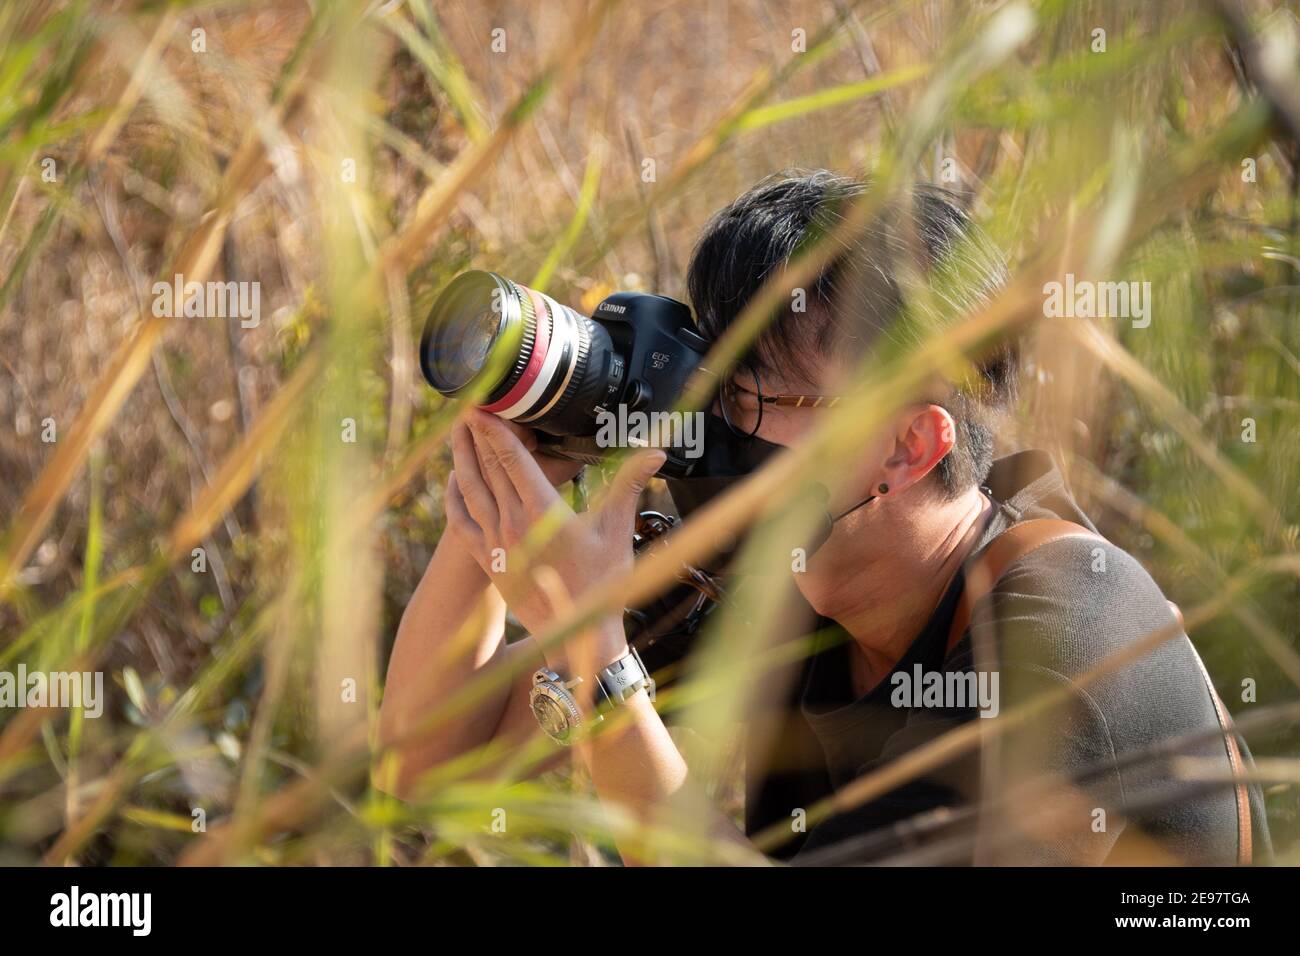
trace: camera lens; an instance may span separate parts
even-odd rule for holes
[[[509,281],[485,272],[471,272],[459,276],[440,297],[427,324],[421,344],[421,364],[425,377],[436,390],[447,396],[459,394],[480,379],[494,357],[500,361],[513,340],[520,338],[526,324],[531,327],[534,320],[530,313],[525,322],[523,305]],[[499,344],[498,355],[493,357],[493,347]]]
[[[464,322],[442,328],[436,334],[432,349],[435,373],[448,390],[458,390],[470,382],[474,376],[480,372],[488,360],[490,348],[500,332],[499,317],[489,311],[481,311],[476,315],[470,316]]]
[[[450,397],[469,392],[485,411],[559,435],[592,434],[595,410],[618,392],[624,368],[604,327],[545,295],[493,273],[476,271],[457,276],[431,309],[421,342],[421,368],[426,379],[438,392]]]

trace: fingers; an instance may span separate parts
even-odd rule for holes
[[[550,454],[535,429],[502,419],[496,419],[510,432],[518,438],[521,443],[533,456],[544,475],[552,487],[558,487],[576,476],[584,467],[583,463]]]
[[[551,483],[530,452],[514,433],[499,418],[474,410],[469,420],[476,444],[491,455],[492,467],[500,469],[500,477],[508,481],[513,492],[534,515],[539,515],[560,498]]]
[[[536,451],[538,447],[538,440],[537,433],[534,429],[509,421],[498,419],[508,430],[518,438],[525,448],[531,451]]]
[[[454,469],[449,474],[445,492],[445,510],[448,528],[468,543],[471,549],[486,553],[486,539],[481,527],[473,519],[468,509],[457,480],[457,474]]]
[[[457,479],[457,485],[469,513],[480,528],[492,528],[498,526],[500,518],[495,499],[481,473],[478,457],[470,432],[465,425],[458,422],[452,427],[452,445],[454,469]]]
[[[632,456],[620,467],[613,480],[602,507],[602,520],[607,522],[611,531],[630,530],[639,500],[648,483],[666,461],[666,453],[660,449],[647,449]]]
[[[480,473],[494,496],[499,514],[504,522],[507,517],[514,519],[521,516],[523,509],[520,497],[497,454],[495,447],[490,444],[471,418],[468,423],[471,438],[480,466]]]

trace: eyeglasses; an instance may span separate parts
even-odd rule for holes
[[[757,375],[748,365],[740,365],[733,376],[724,381],[720,390],[720,404],[724,420],[730,429],[740,437],[753,437],[761,426],[764,408],[769,405],[785,407],[834,408],[841,400],[842,396],[789,393],[764,395]],[[743,427],[745,409],[740,406],[740,395],[749,395],[755,401],[757,413],[752,427]]]

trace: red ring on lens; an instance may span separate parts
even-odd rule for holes
[[[485,412],[494,413],[508,409],[519,401],[528,391],[540,373],[550,344],[552,320],[540,295],[533,290],[521,286],[520,289],[528,294],[533,304],[536,318],[535,325],[535,341],[531,354],[523,372],[515,384],[506,394],[496,401],[479,407]]]

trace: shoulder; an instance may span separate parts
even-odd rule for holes
[[[1127,552],[1105,539],[1081,535],[1061,538],[1039,546],[1009,566],[994,589],[999,594],[1018,593],[1084,597],[1082,604],[1102,610],[1112,609],[1127,599],[1138,599],[1140,605],[1168,610],[1163,593],[1141,562]],[[1082,603],[1070,599],[1070,605]]]
[[[1217,722],[1196,651],[1185,633],[1169,631],[1176,619],[1159,586],[1138,560],[1110,542],[1080,537],[1052,541],[1022,557],[1003,574],[993,592],[977,605],[972,633],[976,640],[989,639],[1005,677],[1003,692],[1017,698],[1030,695],[1045,675],[1063,679],[1078,697],[1087,697],[1122,736],[1146,737],[1158,727],[1170,735],[1214,726]]]
[[[975,615],[977,626],[994,626],[1003,657],[1022,658],[1073,678],[1115,652],[1174,622],[1174,615],[1157,583],[1137,559],[1112,543],[1096,538],[1079,536],[1059,539],[1042,545],[1009,566]]]

